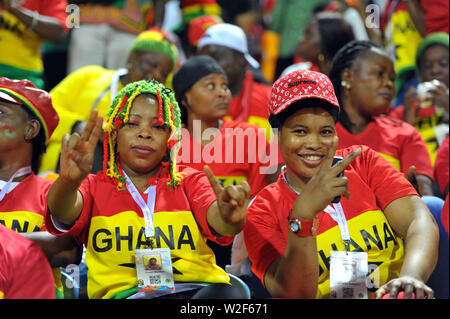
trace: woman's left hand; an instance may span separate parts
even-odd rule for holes
[[[402,276],[392,280],[387,283],[381,287],[376,291],[376,298],[381,299],[385,294],[389,294],[389,299],[396,299],[397,295],[400,291],[404,291],[404,299],[411,299],[413,291],[415,295],[415,299],[432,299],[434,296],[434,291],[425,284],[422,281],[410,276]]]

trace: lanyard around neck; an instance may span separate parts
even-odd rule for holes
[[[14,173],[2,189],[0,193],[0,202],[1,202],[7,193],[12,182],[15,178],[21,177],[29,174],[33,172],[32,171],[31,166],[27,166],[19,169]]]
[[[153,217],[155,205],[156,193],[156,185],[149,186],[148,191],[148,195],[147,204],[144,200],[135,186],[131,180],[123,170],[124,175],[126,179],[126,186],[129,192],[136,203],[141,209],[144,216],[145,228],[145,234],[146,238],[150,238],[154,237],[154,224]]]
[[[347,221],[341,204],[340,202],[335,204],[329,204],[324,210],[324,212],[328,213],[336,222],[338,224],[341,235],[342,241],[343,239],[345,245],[346,251],[349,251],[350,237]],[[300,195],[300,192],[296,191],[289,183],[286,176],[286,166],[284,165],[281,169],[281,173],[283,181],[292,191],[298,195]]]

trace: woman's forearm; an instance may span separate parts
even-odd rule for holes
[[[425,283],[426,283],[436,265],[438,256],[439,236],[438,227],[430,214],[430,218],[422,218],[413,221],[408,228],[406,236],[404,240],[405,244],[405,253],[403,265],[401,271],[400,276],[410,276],[420,280]]]
[[[48,193],[47,200],[48,209],[51,214],[58,220],[66,224],[70,224],[76,221],[81,212],[81,209],[83,205],[82,201],[82,197],[78,190],[79,185],[75,185],[72,183],[67,181],[60,177],[52,184]]]
[[[60,24],[57,19],[50,17],[39,15],[35,10],[34,12],[30,10],[22,8],[10,8],[10,12],[16,16],[35,32],[43,39],[54,43],[58,45],[63,44],[66,36],[64,29]]]
[[[299,237],[291,232],[288,236],[288,240],[284,254],[275,261],[269,268],[266,274],[265,279],[266,288],[273,297],[284,298],[306,298],[310,299],[315,298],[317,292],[319,272],[319,266],[318,262],[316,238],[312,236],[306,237]]]

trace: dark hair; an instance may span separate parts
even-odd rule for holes
[[[321,40],[321,50],[325,57],[327,59],[331,61],[338,50],[346,44],[356,39],[351,25],[339,14],[335,12],[321,12],[313,16],[313,17],[317,23],[318,30],[320,34]]]
[[[23,107],[27,114],[29,121],[33,120],[37,120],[40,124],[40,128],[39,132],[36,137],[33,138],[32,142],[32,156],[31,165],[32,171],[37,175],[40,167],[42,155],[46,152],[46,140],[45,135],[44,128],[42,124],[34,113],[30,111],[27,107]]]
[[[344,108],[343,107],[341,85],[341,76],[343,70],[351,68],[355,60],[363,53],[373,48],[383,49],[383,47],[377,43],[372,41],[362,40],[355,40],[348,43],[338,50],[332,61],[332,65],[331,69],[329,73],[329,77],[333,85],[335,92],[337,98],[341,106],[341,110],[339,120],[344,127],[349,130],[352,125]]]
[[[206,76],[214,73],[226,75],[226,73],[217,61],[209,55],[198,55],[191,57],[175,72],[172,80],[172,84],[175,96],[176,99],[180,107],[181,117],[181,124],[187,124],[187,111],[183,102],[190,108],[190,107],[185,96],[185,92],[201,79]]]
[[[315,108],[319,107],[325,109],[333,118],[335,123],[338,121],[339,111],[337,107],[321,99],[315,98],[310,98],[308,99],[298,100],[277,115],[271,114],[268,120],[273,129],[278,129],[279,131],[287,119],[300,109],[305,108]]]

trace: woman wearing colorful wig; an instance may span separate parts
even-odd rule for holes
[[[416,298],[433,297],[433,291],[424,284],[433,270],[437,259],[438,233],[437,227],[426,206],[409,182],[382,157],[366,146],[354,146],[337,151],[338,137],[335,126],[339,110],[339,105],[331,83],[326,75],[312,71],[301,70],[292,72],[276,81],[273,86],[269,110],[271,126],[278,129],[278,140],[285,166],[277,182],[266,187],[258,194],[249,207],[244,236],[253,271],[273,297],[292,298],[349,298],[380,297],[386,294],[394,299],[401,290],[409,298],[415,293]],[[359,293],[353,292],[353,279],[357,279],[355,258],[365,256],[366,260]],[[349,267],[347,272],[332,270],[332,257],[335,251],[348,252],[340,255],[352,257],[337,264]],[[339,285],[332,287],[331,280],[333,273],[345,288]],[[335,155],[339,162],[333,165]],[[337,175],[344,171],[344,176]]]
[[[47,219],[50,230],[57,234],[68,232],[79,239],[87,246],[86,261],[88,268],[88,294],[90,298],[124,298],[138,292],[134,251],[151,245],[170,248],[176,294],[181,282],[195,283],[190,291],[182,293],[182,298],[216,295],[222,297],[239,298],[224,271],[215,264],[214,254],[206,244],[206,239],[228,244],[244,226],[250,189],[246,182],[221,188],[208,168],[203,172],[176,165],[176,156],[181,126],[179,108],[172,91],[155,81],[139,81],[128,85],[117,95],[110,109],[104,129],[104,170],[95,175],[89,175],[94,149],[101,132],[102,118],[93,113],[82,135],[73,134],[64,138],[62,146],[60,175],[49,191],[48,206],[51,213]],[[153,221],[154,236],[147,236],[149,221]],[[146,210],[151,214],[142,214]]]
[[[139,34],[130,49],[126,68],[116,70],[112,69],[107,69],[98,65],[91,65],[83,67],[71,73],[49,92],[61,120],[50,140],[47,151],[44,155],[40,172],[51,171],[58,171],[58,162],[63,134],[69,134],[78,123],[87,121],[92,110],[96,108],[101,116],[106,117],[113,100],[120,90],[128,84],[137,81],[154,79],[162,83],[166,83],[176,68],[178,61],[178,51],[172,39],[163,31],[157,28],[152,28]],[[100,146],[98,154],[99,161],[94,161],[94,171],[96,172],[101,169],[101,164],[96,165],[102,158]]]

